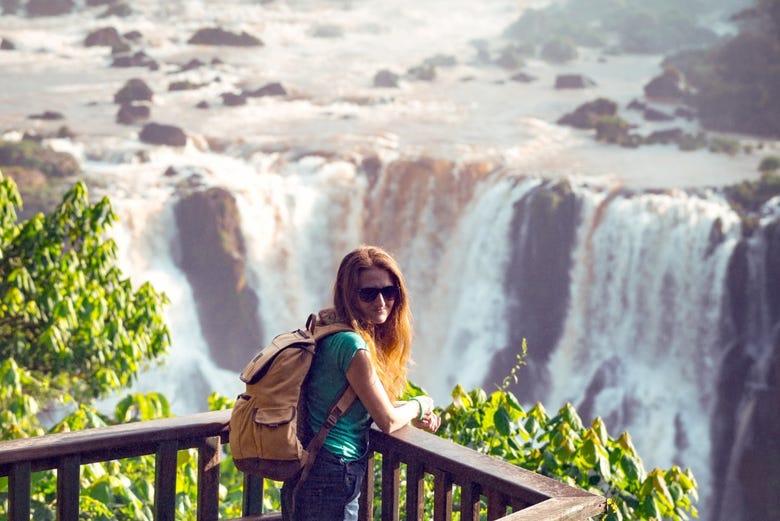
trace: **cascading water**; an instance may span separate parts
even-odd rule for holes
[[[710,425],[717,394],[717,375],[724,352],[721,340],[721,323],[724,319],[726,279],[729,258],[740,236],[740,223],[736,214],[717,198],[682,193],[627,195],[598,193],[582,190],[583,220],[573,258],[573,274],[570,310],[561,342],[549,361],[552,389],[547,401],[552,405],[570,401],[581,406],[580,412],[588,419],[596,415],[603,417],[611,431],[630,431],[640,452],[653,454],[652,465],[662,467],[675,464],[694,468],[703,491],[710,490]]]

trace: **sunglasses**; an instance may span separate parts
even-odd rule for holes
[[[381,288],[371,287],[361,288],[357,290],[360,300],[366,303],[373,302],[377,297],[381,292],[381,294],[385,301],[393,301],[397,299],[399,295],[399,287],[390,285]]]

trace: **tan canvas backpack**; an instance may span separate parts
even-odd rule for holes
[[[344,323],[325,323],[312,314],[308,318],[305,331],[300,329],[278,335],[250,361],[241,373],[240,378],[246,385],[246,391],[237,397],[230,418],[229,441],[234,462],[237,468],[244,473],[256,474],[278,481],[286,481],[302,471],[302,480],[308,474],[308,470],[330,429],[355,401],[355,392],[347,385],[330,408],[325,423],[304,449],[301,441],[304,425],[302,394],[304,383],[309,372],[318,341],[333,333],[353,330]]]

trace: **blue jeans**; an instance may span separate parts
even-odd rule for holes
[[[351,462],[345,461],[322,448],[318,453],[308,477],[301,485],[295,498],[294,515],[290,517],[290,505],[292,501],[292,492],[298,480],[292,480],[284,483],[282,490],[282,505],[285,521],[358,521],[358,500],[362,484],[366,471],[366,456]]]

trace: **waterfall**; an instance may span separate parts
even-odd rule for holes
[[[724,319],[726,279],[729,258],[741,235],[738,216],[713,194],[693,195],[681,192],[633,194],[595,192],[582,189],[583,217],[573,261],[570,309],[561,340],[549,363],[553,389],[546,401],[553,407],[568,401],[579,404],[587,422],[594,415],[602,416],[613,435],[628,429],[640,453],[652,455],[651,466],[666,467],[674,464],[694,469],[704,496],[710,489],[710,424],[717,395],[717,376],[724,353],[721,340],[721,323]]]
[[[546,408],[553,411],[570,400],[586,421],[601,415],[613,436],[627,429],[649,467],[691,467],[699,481],[703,516],[713,489],[715,428],[721,372],[727,348],[729,314],[727,288],[728,265],[741,239],[740,220],[719,195],[711,191],[630,192],[572,179],[556,185],[532,176],[520,176],[496,163],[407,158],[385,151],[337,156],[318,154],[286,157],[282,154],[253,152],[246,162],[212,163],[198,180],[201,186],[222,186],[236,197],[246,248],[247,282],[258,295],[264,342],[279,332],[301,326],[308,314],[330,304],[333,279],[342,255],[364,242],[382,245],[397,257],[406,276],[414,312],[415,340],[410,378],[445,405],[454,384],[491,389],[510,369],[500,357],[517,349],[517,339],[530,333],[528,375]],[[172,351],[163,364],[142,374],[134,390],[160,390],[170,398],[176,415],[205,409],[205,396],[213,390],[232,397],[242,388],[235,372],[217,368],[202,337],[188,280],[176,265],[175,187],[159,182],[155,190],[112,199],[121,221],[114,234],[120,248],[122,266],[135,282],[148,280],[171,299],[166,318],[172,333]],[[760,317],[768,305],[758,300],[746,315]],[[751,260],[763,257],[758,239],[747,254]],[[765,330],[771,320],[759,320],[751,328]],[[260,346],[246,346],[247,360]],[[133,179],[127,171],[115,174]]]

